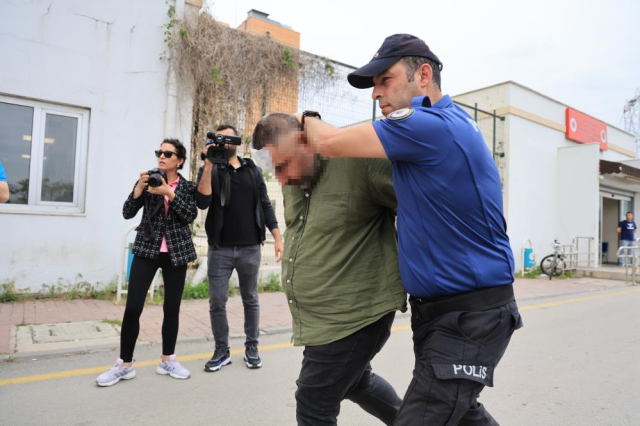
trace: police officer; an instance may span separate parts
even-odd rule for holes
[[[373,123],[338,129],[312,117],[306,117],[305,126],[308,141],[323,155],[329,157],[386,157],[392,161],[398,206],[399,259],[402,281],[410,297],[415,357],[414,377],[404,397],[395,425],[494,425],[498,424],[477,399],[484,386],[493,386],[495,368],[502,357],[514,331],[522,326],[513,291],[514,263],[504,219],[500,176],[476,122],[440,90],[442,63],[423,41],[411,35],[397,34],[386,38],[369,63],[348,75],[349,84],[360,89],[373,88],[372,98],[377,101],[386,118]]]

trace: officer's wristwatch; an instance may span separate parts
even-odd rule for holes
[[[312,117],[321,120],[321,116],[319,112],[309,110],[305,110],[302,114],[302,120],[301,125],[304,130],[305,118],[306,117]]]

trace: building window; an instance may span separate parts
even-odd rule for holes
[[[15,98],[0,96],[0,159],[6,171],[11,197],[9,203],[0,205],[0,212],[51,213],[83,213],[84,207],[89,110]]]

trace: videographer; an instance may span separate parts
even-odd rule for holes
[[[188,379],[191,373],[179,363],[174,353],[178,333],[180,305],[185,282],[187,264],[197,258],[189,227],[197,215],[195,196],[196,184],[178,174],[186,159],[186,147],[176,139],[165,139],[155,154],[158,159],[158,169],[141,172],[132,192],[124,203],[123,212],[124,219],[132,219],[142,207],[143,214],[133,247],[134,258],[132,263],[125,311],[122,324],[120,357],[110,369],[98,377],[96,381],[99,386],[111,386],[123,379],[133,379],[136,375],[133,357],[134,348],[139,332],[139,320],[149,287],[158,268],[162,268],[164,283],[164,316],[162,328],[162,357],[156,370],[157,374],[168,375],[177,379]]]
[[[251,159],[238,157],[236,145],[226,145],[228,152],[228,162],[220,161],[221,146],[209,144],[202,149],[205,161],[198,174],[198,185],[196,196],[198,208],[203,209],[209,208],[205,223],[209,246],[208,255],[208,268],[211,324],[215,342],[215,352],[205,366],[205,371],[214,372],[231,363],[228,339],[229,331],[226,309],[229,280],[233,270],[237,270],[245,318],[244,327],[246,336],[244,361],[249,369],[261,368],[262,362],[258,352],[259,320],[258,276],[261,258],[261,245],[265,240],[265,226],[269,229],[275,240],[276,261],[280,262],[283,250],[282,240],[274,210],[268,195],[262,172]],[[231,137],[235,144],[240,144],[237,130],[232,125],[221,125],[216,130],[218,136]]]

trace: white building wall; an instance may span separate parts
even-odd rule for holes
[[[0,70],[0,93],[90,109],[87,172],[85,210],[82,214],[12,214],[0,211],[3,243],[0,247],[0,281],[14,278],[18,289],[29,288],[34,291],[61,278],[72,282],[79,273],[89,282],[109,281],[117,274],[119,266],[119,249],[123,232],[137,220],[125,221],[122,217],[122,206],[140,171],[152,168],[157,164],[153,153],[164,137],[176,137],[188,143],[191,118],[190,109],[183,110],[183,125],[173,125],[177,134],[165,134],[168,63],[159,59],[165,48],[162,24],[167,22],[167,4],[156,0],[114,0],[108,1],[49,0],[4,2],[0,16],[0,48],[5,59]]]
[[[596,257],[598,252],[600,199],[599,190],[599,146],[595,144],[576,144],[558,149],[557,154],[558,186],[555,228],[562,244],[574,244],[577,266],[594,266],[598,264]]]
[[[635,137],[631,134],[608,124],[608,131],[607,129],[609,143],[629,151],[632,153],[636,153],[636,146]],[[630,157],[616,152],[611,149],[603,153],[603,159],[611,161],[628,161],[636,156]],[[613,159],[605,158],[605,156],[610,156],[618,159]]]
[[[510,105],[510,101],[511,83],[504,83],[501,84],[454,96],[455,101],[460,102],[473,107],[477,103],[479,109],[490,111],[499,109],[504,107]]]
[[[508,193],[505,198],[508,203],[508,232],[516,263],[516,271],[521,269],[521,251],[523,239],[531,239],[534,252],[538,261],[552,249],[552,241],[560,234],[557,226],[556,207],[558,192],[564,190],[557,182],[557,148],[572,146],[559,132],[515,116],[509,116],[509,127],[510,147],[507,162],[509,173]],[[561,243],[570,243],[568,240]]]

